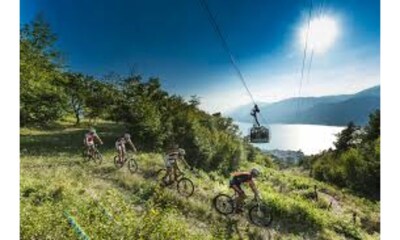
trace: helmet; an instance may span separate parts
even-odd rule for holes
[[[186,154],[185,150],[181,148],[179,148],[179,153],[181,156],[185,156]]]
[[[96,133],[96,132],[95,128],[91,127],[89,130],[89,133]]]
[[[253,168],[250,173],[251,173],[252,176],[255,177],[259,176],[260,173],[258,169]]]
[[[128,133],[125,133],[124,136],[125,139],[130,139],[131,137],[132,136]]]

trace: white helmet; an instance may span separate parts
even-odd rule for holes
[[[181,148],[179,148],[179,154],[183,156],[187,155],[186,154],[185,150]]]
[[[254,168],[251,170],[251,174],[254,178],[255,177],[259,176],[260,173],[258,169]]]
[[[124,136],[125,139],[130,139],[131,137],[132,136],[128,133],[125,133]]]

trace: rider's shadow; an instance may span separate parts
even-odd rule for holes
[[[274,239],[270,231],[266,230],[265,229],[260,232],[259,228],[258,231],[255,229],[250,227],[250,225],[246,224],[242,228],[242,232],[240,229],[240,219],[229,218],[227,222],[226,223],[226,239],[235,239],[237,238],[241,240],[247,239],[254,240],[265,240]]]
[[[240,232],[239,225],[239,220],[235,219],[229,218],[226,224],[226,229],[227,239],[233,239],[235,235],[236,236],[240,238],[238,239],[244,239],[242,233]]]

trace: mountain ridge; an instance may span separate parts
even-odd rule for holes
[[[367,123],[369,114],[373,111],[380,108],[380,85],[379,85],[351,94],[332,95],[317,97],[300,97],[290,98],[271,103],[260,103],[259,107],[263,115],[268,123],[300,124],[343,125],[351,121],[355,122],[356,124],[363,125]],[[252,121],[251,117],[249,113],[252,107],[251,103],[236,108],[228,112],[226,115],[233,118],[235,121],[248,122]]]

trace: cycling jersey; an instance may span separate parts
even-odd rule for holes
[[[177,160],[179,156],[179,151],[173,151],[169,152],[165,157],[165,160],[167,167],[171,167],[171,165],[175,163]]]
[[[89,147],[90,146],[94,145],[94,139],[95,139],[97,135],[94,133],[86,133],[85,136],[86,143]]]
[[[116,146],[117,150],[121,150],[125,152],[126,147],[125,146],[126,143],[128,142],[125,137],[121,137],[117,139],[115,143],[115,148]]]
[[[164,159],[167,167],[171,167],[175,164],[179,157],[181,157],[185,155],[185,151],[184,150],[180,148],[181,149],[174,150],[167,153]]]
[[[242,183],[251,182],[253,179],[252,175],[250,173],[246,172],[240,172],[238,173],[234,173],[234,175],[232,179],[230,180],[230,184],[231,186],[234,185],[240,186]]]
[[[116,141],[116,144],[121,145],[125,145],[128,141],[123,137],[119,137]]]

